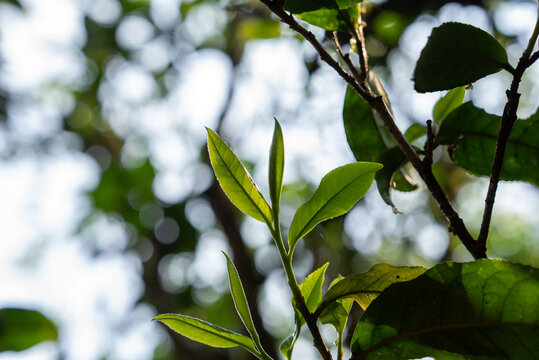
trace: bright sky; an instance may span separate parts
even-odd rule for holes
[[[109,352],[113,360],[150,359],[165,330],[149,320],[156,314],[151,306],[137,303],[143,291],[140,258],[124,250],[128,246],[125,228],[116,219],[99,214],[86,232],[75,236],[77,223],[91,210],[84,193],[98,184],[100,168],[92,158],[77,151],[77,139],[62,134],[52,154],[27,151],[0,162],[0,306],[30,306],[42,311],[60,325],[60,340],[67,359],[94,360]],[[159,198],[172,203],[204,190],[213,174],[197,162],[198,150],[206,140],[204,126],[214,127],[230,80],[230,62],[217,50],[188,51],[178,60],[186,76],[172,80],[172,90],[168,98],[153,100],[157,87],[148,71],[162,67],[171,56],[163,39],[153,39],[153,28],[142,17],[132,16],[120,27],[118,38],[127,48],[140,49],[137,65],[117,58],[107,73],[108,81],[101,94],[114,131],[126,138],[125,166],[135,165],[148,154],[159,172],[152,187]],[[316,184],[330,170],[353,160],[339,119],[344,86],[330,69],[323,68],[310,83],[313,97],[303,113],[295,113],[306,79],[301,52],[310,50],[293,39],[259,41],[248,45],[236,79],[236,95],[223,131],[242,158],[261,164],[253,175],[266,191],[267,155],[275,115],[282,122],[287,153],[285,183],[304,177]],[[0,141],[12,137],[27,145],[61,129],[61,115],[72,110],[73,102],[64,86],[83,86],[86,75],[80,47],[86,42],[82,8],[104,24],[115,20],[116,1],[24,0],[25,14],[5,3],[0,3],[0,50],[5,62],[0,71],[0,86],[21,96],[10,109],[8,125],[0,124]],[[403,69],[391,79],[395,95],[392,100],[404,126],[410,117],[425,121],[440,93],[421,95],[411,92],[411,71],[431,28],[446,20],[469,22],[490,32],[486,15],[477,8],[448,5],[435,17],[423,17],[403,34],[401,50],[392,56],[392,65]],[[171,257],[162,269],[180,274],[171,287],[180,288],[190,279],[198,279],[225,292],[222,277],[207,275],[224,273],[225,264],[220,251],[227,249],[221,233],[211,231],[212,219],[207,222],[192,221],[203,233],[195,257]],[[356,207],[345,222],[355,249],[374,254],[380,247],[380,239],[370,236],[384,218],[386,231],[395,231],[400,224],[375,193],[368,193],[365,207]],[[539,192],[527,185],[503,183],[497,199],[496,216],[502,218],[505,211],[518,214],[539,232]],[[534,24],[537,4],[533,2],[502,3],[494,17],[498,25],[522,41],[509,51],[516,58]],[[417,215],[399,230],[412,233],[420,223],[425,225],[417,236],[417,246],[429,258],[436,258],[448,243],[445,229]],[[283,294],[283,277],[271,272],[264,291],[267,296],[260,309],[269,313],[279,310],[280,318],[271,318],[270,329],[290,322],[287,293]],[[500,113],[507,79],[494,76],[478,82],[469,96],[478,105],[493,113]],[[458,203],[466,221],[475,220],[486,188],[484,180],[465,187]],[[58,347],[44,343],[23,353],[0,353],[0,360],[57,359]],[[250,245],[259,249],[258,256],[272,255],[261,224],[247,221],[241,229]],[[177,0],[152,1],[152,14],[164,26],[177,22]],[[395,200],[403,211],[411,213],[428,199],[424,191],[411,194],[395,194]],[[537,85],[526,83],[530,93],[521,110],[522,117],[536,111],[539,100]],[[295,358],[314,359],[309,342],[299,343]],[[197,28],[195,21],[185,27],[196,41],[214,28]],[[200,9],[200,17],[212,18],[216,27],[222,19],[214,7]],[[312,259],[305,259],[298,269],[300,277],[312,269]],[[208,211],[203,201],[187,204],[194,213]],[[96,259],[89,250],[96,247],[105,253]],[[274,110],[271,97],[279,102],[278,114],[269,114]],[[10,147],[0,143],[0,155],[5,156]],[[539,66],[533,66],[532,77],[537,79]],[[139,142],[147,142],[147,149],[141,152]],[[51,81],[61,86],[50,87]]]

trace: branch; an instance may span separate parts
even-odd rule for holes
[[[524,51],[513,74],[513,80],[510,88],[506,93],[507,99],[497,136],[497,140],[489,184],[485,201],[485,206],[480,231],[478,237],[478,244],[486,249],[486,244],[488,237],[496,193],[502,169],[505,152],[508,140],[514,124],[517,119],[517,109],[519,104],[520,96],[518,92],[518,88],[524,73],[539,57],[539,50],[532,55],[532,51],[539,36],[539,9],[538,16],[534,30],[527,47]]]

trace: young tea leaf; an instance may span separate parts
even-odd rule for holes
[[[414,72],[415,89],[419,92],[427,92],[452,89],[459,86],[465,86],[490,74],[498,72],[507,64],[507,54],[504,48],[488,33],[478,28],[465,24],[453,22],[449,22],[433,29],[426,45],[422,51]]]
[[[274,216],[277,217],[279,213],[284,171],[284,144],[282,130],[280,125],[275,118],[275,125],[271,148],[270,150],[269,169],[269,185],[270,197]]]
[[[449,113],[462,104],[465,94],[465,87],[461,86],[451,90],[444,96],[438,100],[433,109],[433,119],[435,123],[441,124],[442,122]]]
[[[371,302],[382,293],[382,291],[392,284],[399,282],[405,282],[413,279],[424,273],[427,269],[420,267],[411,267],[407,266],[401,267],[397,267],[386,264],[376,264],[371,269],[364,273],[348,276],[343,279],[330,288],[323,298],[320,307],[317,312],[324,308],[335,301],[344,298],[353,298],[363,309],[367,309]]]
[[[32,310],[16,308],[4,308],[0,310],[0,352],[7,351],[20,351],[25,350],[35,345],[44,341],[57,340],[57,330],[55,325],[47,318],[39,312]]]
[[[299,285],[300,290],[303,296],[308,309],[312,312],[316,309],[319,304],[322,297],[322,286],[324,282],[325,272],[330,263],[326,263],[306,277],[303,283]]]
[[[412,281],[392,284],[367,308],[355,330],[351,344],[353,358],[372,359],[404,359],[428,357],[439,359],[532,359],[539,358],[539,289],[539,270],[531,267],[498,260],[484,259],[469,263],[440,263]]]
[[[208,135],[208,149],[211,163],[217,178],[223,190],[235,206],[248,215],[271,226],[273,217],[269,206],[260,191],[251,177],[240,161],[232,151],[220,137],[212,129],[207,129]]]
[[[440,127],[437,138],[439,142],[450,146],[455,164],[474,174],[490,176],[496,145],[497,134],[501,119],[500,116],[488,114],[481,109],[474,107],[471,102],[467,102],[449,114]],[[517,180],[526,181],[535,185],[539,185],[539,171],[537,171],[539,164],[539,112],[525,120],[517,120],[514,125],[507,144],[502,170],[500,176],[501,180]]]
[[[340,167],[327,174],[321,181],[319,186],[310,200],[298,208],[290,227],[288,240],[291,254],[299,238],[303,237],[308,233],[318,224],[323,221],[327,220],[346,213],[363,197],[370,187],[373,181],[375,173],[382,168],[382,164],[363,162],[357,162]]]
[[[202,320],[179,314],[162,314],[155,317],[154,320],[158,320],[174,331],[190,339],[213,347],[222,348],[228,348],[240,346],[254,354],[258,354],[253,342],[249,337],[239,334]]]
[[[250,335],[259,351],[263,351],[260,345],[260,340],[252,319],[251,314],[245,294],[242,283],[236,268],[227,254],[223,252],[226,257],[230,289],[234,304],[237,312]]]

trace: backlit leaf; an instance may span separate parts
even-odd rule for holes
[[[439,124],[444,120],[446,116],[456,108],[462,104],[464,98],[465,92],[465,87],[461,86],[451,90],[448,93],[438,100],[433,109],[433,121]]]
[[[207,129],[208,135],[208,147],[211,163],[217,178],[223,190],[235,206],[237,206],[241,211],[257,220],[265,222],[271,227],[273,217],[269,206],[250,175],[240,161],[224,141],[212,129]]]
[[[239,334],[202,320],[178,314],[162,314],[153,319],[158,320],[176,332],[190,339],[213,347],[222,348],[228,348],[240,346],[255,354],[257,353],[253,342],[249,337]]]
[[[274,216],[277,216],[279,212],[284,172],[284,144],[282,130],[280,125],[275,118],[275,125],[272,143],[270,151],[269,168],[269,185],[270,197]]]
[[[249,333],[256,344],[259,343],[259,336],[254,325],[248,303],[245,294],[242,283],[236,268],[227,254],[223,252],[226,258],[229,280],[230,290],[236,310]]]
[[[351,344],[353,358],[374,359],[408,359],[428,356],[437,359],[539,359],[539,277],[539,270],[531,267],[498,260],[485,259],[469,263],[441,263],[413,280],[391,285],[367,308],[355,330]]]
[[[386,264],[376,264],[371,269],[364,273],[347,276],[332,287],[328,291],[323,298],[320,307],[323,308],[335,301],[342,298],[353,298],[365,310],[375,298],[379,296],[382,291],[392,284],[399,282],[404,282],[415,278],[424,273],[426,269],[422,267],[411,267],[407,266],[401,267],[397,267]]]
[[[325,264],[313,272],[309,275],[307,277],[299,287],[303,296],[308,309],[312,312],[316,309],[320,302],[322,297],[322,286],[324,282],[325,276],[325,272],[330,263],[325,263]]]
[[[340,167],[332,171],[323,177],[318,187],[309,201],[299,207],[293,219],[289,232],[288,243],[292,252],[298,240],[303,237],[312,230],[315,226],[321,222],[346,213],[363,197],[370,187],[373,181],[375,173],[382,168],[382,164],[363,162],[357,162]]]
[[[478,28],[465,24],[453,22],[449,22],[433,29],[428,41],[417,62],[414,74],[415,89],[419,92],[425,92],[452,89],[459,86],[465,86],[488,75],[500,71],[507,63],[507,54],[504,48],[488,33]]]

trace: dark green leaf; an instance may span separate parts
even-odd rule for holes
[[[285,11],[289,11],[295,14],[310,12],[323,9],[346,9],[355,5],[363,1],[364,0],[311,0],[307,1],[303,0],[285,0],[283,7]]]
[[[497,139],[497,134],[501,119],[499,116],[488,114],[481,109],[474,107],[471,102],[467,102],[449,114],[442,124],[438,133],[438,141],[443,144],[449,145],[455,164],[474,174],[490,176]],[[501,180],[519,180],[526,181],[535,185],[539,185],[539,130],[539,112],[526,120],[517,120],[509,137],[508,141],[501,174]]]
[[[239,334],[202,320],[178,314],[162,314],[154,318],[167,326],[171,329],[184,336],[193,340],[213,347],[224,348],[228,348],[240,346],[254,354],[258,354],[253,342],[249,337]]]
[[[387,150],[387,146],[381,134],[382,124],[378,124],[368,103],[364,100],[348,85],[346,93],[343,110],[343,118],[346,135],[348,143],[357,161],[372,161],[377,162],[383,153]]]
[[[354,27],[357,27],[359,16],[359,10],[357,6],[354,6],[347,9],[340,10],[334,9],[323,9],[315,11],[298,14],[298,18],[329,31],[354,31]]]
[[[453,22],[449,22],[433,29],[426,46],[422,51],[414,72],[415,89],[419,92],[425,92],[451,89],[460,86],[465,86],[488,75],[500,71],[507,63],[507,54],[502,46],[488,33],[478,28],[465,24]]]
[[[399,282],[404,282],[415,278],[424,273],[426,269],[422,267],[397,267],[386,264],[376,264],[368,271],[364,273],[347,276],[336,284],[324,295],[320,308],[324,308],[333,302],[341,298],[350,297],[357,301],[362,308],[366,309],[377,296],[385,289],[392,284]]]
[[[369,307],[363,315],[355,330],[351,345],[354,357],[369,359],[408,359],[429,356],[438,359],[539,359],[539,277],[539,270],[531,267],[498,260],[484,260],[467,263],[441,263],[412,281],[395,284],[387,288]]]
[[[321,181],[319,186],[309,201],[299,207],[293,219],[289,232],[288,240],[291,252],[292,252],[298,240],[303,237],[312,230],[315,226],[321,222],[346,213],[363,197],[370,187],[374,178],[375,172],[382,168],[382,164],[363,162],[357,162],[340,167],[327,174]]]
[[[223,252],[226,258],[229,278],[230,291],[231,293],[236,310],[249,333],[255,344],[260,344],[259,336],[254,325],[248,303],[245,294],[242,283],[236,268],[227,254]]]
[[[207,129],[208,135],[208,147],[211,163],[217,178],[223,190],[235,206],[248,215],[271,226],[272,226],[272,211],[250,175],[237,157],[221,138],[212,129]]]
[[[446,116],[450,113],[456,108],[462,104],[465,94],[465,87],[461,86],[451,90],[439,100],[438,100],[433,109],[433,121],[439,124],[444,120]]]
[[[282,130],[280,125],[275,118],[275,125],[272,143],[270,151],[269,168],[269,185],[270,197],[274,216],[277,217],[279,213],[284,170],[284,144]]]
[[[57,340],[57,331],[55,325],[43,315],[37,311],[15,308],[5,308],[0,310],[0,352],[5,351],[22,351],[44,341]]]

